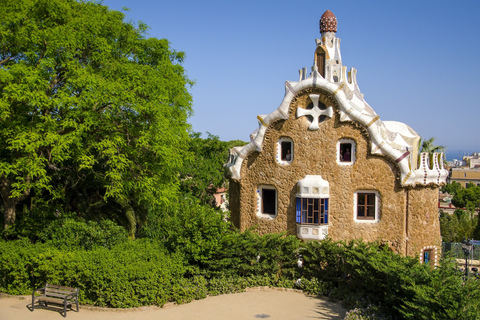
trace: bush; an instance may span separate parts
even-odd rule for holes
[[[63,251],[45,244],[31,244],[26,240],[5,242],[0,249],[0,291],[10,294],[31,294],[33,288],[44,286],[45,282],[80,288],[80,294],[79,298],[81,303],[119,308],[134,307],[145,305],[162,305],[176,297],[185,298],[173,292],[176,283],[182,279],[185,272],[182,255],[176,254],[170,254],[160,245],[147,240],[139,241],[131,241],[117,245],[111,249],[100,247],[89,250]]]
[[[193,266],[202,266],[212,259],[213,254],[221,249],[220,243],[225,235],[229,233],[232,227],[229,222],[224,221],[224,217],[222,212],[200,204],[199,201],[193,198],[184,198],[167,210],[162,212],[158,211],[154,211],[150,212],[147,218],[147,223],[140,230],[138,236],[162,241],[167,249],[171,252],[179,251],[183,253],[189,264]]]
[[[219,248],[203,266],[202,271],[210,278],[218,277],[224,275],[245,277],[258,276],[270,276],[278,281],[281,279],[294,279],[298,277],[297,262],[297,254],[300,243],[300,240],[293,236],[286,236],[282,234],[270,234],[261,236],[250,231],[241,232],[231,232],[225,235],[219,244]]]
[[[127,241],[128,237],[126,230],[122,227],[117,225],[111,220],[103,220],[99,222],[91,221],[87,222],[80,218],[74,218],[68,217],[52,221],[39,235],[39,240],[45,242],[57,248],[65,250],[72,249],[82,249],[89,250],[95,247],[100,247],[111,248],[117,244]]]

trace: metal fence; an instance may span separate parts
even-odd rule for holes
[[[457,243],[443,242],[442,245],[442,254],[445,255],[450,255],[454,258],[459,259],[465,259],[465,255],[463,250],[462,249],[462,243]],[[470,254],[468,258],[470,260],[480,260],[480,245],[478,244],[473,244],[473,249]]]

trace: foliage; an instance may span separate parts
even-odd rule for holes
[[[152,210],[149,214],[145,225],[140,229],[139,236],[160,240],[170,252],[180,251],[185,255],[186,259],[190,265],[202,265],[211,259],[214,252],[221,250],[220,243],[225,235],[231,228],[231,224],[225,221],[223,212],[214,209],[208,206],[201,205],[199,200],[190,196],[185,196],[184,198],[180,198],[177,203],[172,204],[168,209],[160,210]]]
[[[477,234],[478,224],[478,216],[475,216],[470,213],[465,211],[461,209],[456,209],[453,215],[451,215],[442,211],[440,213],[440,226],[442,237],[443,242],[461,242],[463,238],[469,238],[467,239],[478,238],[479,234]]]
[[[392,252],[387,248],[376,243],[368,244],[356,241],[352,241],[348,243],[327,240],[320,243],[312,242],[307,245],[303,251],[305,259],[305,278],[318,279],[318,283],[323,282],[324,293],[335,299],[341,299],[346,307],[353,309],[349,319],[383,319],[387,318],[406,319],[480,319],[478,313],[480,289],[480,282],[474,280],[464,281],[458,273],[454,262],[446,260],[437,268],[420,264],[416,258],[408,257],[402,257]],[[375,312],[375,316],[369,315],[367,311]],[[302,287],[305,282],[302,278]],[[323,287],[317,285],[316,289]]]
[[[438,146],[434,144],[434,142],[436,138],[435,137],[431,137],[431,138],[424,140],[426,139],[420,139],[418,143],[419,151],[419,153],[426,152],[430,154],[434,153],[443,152],[444,152],[445,148],[445,146]]]
[[[480,307],[480,282],[472,279],[466,281],[462,279],[458,272],[454,261],[443,260],[439,268],[431,270],[427,275],[426,281],[420,283],[412,281],[407,282],[404,286],[412,292],[411,298],[405,301],[399,310],[403,318],[408,320],[412,319],[460,319],[469,320],[480,319],[480,315],[478,311]]]
[[[174,283],[183,277],[184,270],[182,257],[177,254],[169,254],[159,245],[146,240],[125,242],[110,249],[100,247],[87,251],[63,251],[44,244],[30,244],[24,240],[4,242],[0,250],[0,291],[12,294],[30,294],[32,288],[41,287],[46,282],[76,287],[80,288],[80,302],[93,305],[114,307],[121,308],[155,304],[161,305],[168,301],[173,294]]]
[[[454,206],[458,208],[467,208],[471,213],[476,209],[474,208],[479,208],[480,200],[480,187],[470,185],[468,188],[464,188],[457,190],[454,196],[451,201]]]
[[[194,132],[190,134],[188,149],[193,156],[185,165],[181,172],[181,191],[185,194],[191,194],[205,204],[209,204],[214,207],[219,206],[219,204],[215,203],[214,195],[217,190],[227,185],[226,172],[223,166],[226,162],[228,157],[228,150],[233,144],[242,143],[237,140],[228,142],[222,141],[216,136],[207,132],[207,139],[202,139],[200,133]]]
[[[447,183],[447,184],[441,187],[441,191],[444,192],[445,192],[451,195],[455,195],[458,191],[462,189],[462,187],[460,183],[456,181],[452,181],[451,183]]]
[[[145,37],[147,26],[123,21],[124,15],[98,3],[72,0],[6,0],[0,7],[0,119],[0,190],[5,211],[5,228],[14,224],[16,207],[22,204],[31,205],[29,198],[42,198],[51,201],[51,207],[58,206],[67,212],[90,213],[89,217],[102,215],[126,225],[132,237],[145,208],[165,204],[172,200],[178,188],[178,173],[187,157],[188,125],[186,121],[191,112],[191,97],[187,90],[191,83],[187,78],[181,65],[185,54],[170,49],[168,41]]]
[[[386,320],[395,319],[391,316],[388,316],[383,314],[379,307],[374,305],[370,305],[364,308],[355,308],[347,312],[345,317],[344,320]]]
[[[456,269],[454,262],[445,260],[436,268],[420,264],[416,258],[399,256],[380,243],[365,243],[361,241],[342,242],[326,241],[302,243],[295,237],[280,234],[260,236],[250,231],[242,233],[227,231],[222,235],[208,260],[188,260],[181,249],[174,250],[165,248],[161,241],[148,239],[124,240],[107,248],[96,245],[87,250],[62,250],[52,246],[52,242],[31,244],[27,239],[0,242],[0,291],[12,294],[29,294],[33,288],[42,286],[46,282],[79,287],[81,303],[121,308],[155,304],[162,305],[168,301],[184,303],[211,295],[238,292],[253,286],[274,286],[293,287],[296,279],[301,276],[300,286],[306,292],[327,294],[333,299],[341,299],[346,306],[352,309],[348,319],[479,319],[477,310],[480,306],[480,282],[473,280],[464,281]],[[303,273],[297,266],[297,257],[303,255],[304,267]]]
[[[298,277],[297,256],[300,240],[293,236],[286,236],[282,234],[269,234],[262,236],[248,230],[242,233],[238,232],[228,232],[221,240],[219,250],[215,251],[211,258],[203,264],[202,268],[207,277],[211,278],[223,275],[244,277],[261,276],[272,276],[274,281],[279,281],[283,279],[293,280]]]
[[[124,243],[127,239],[127,234],[124,228],[115,224],[110,220],[101,220],[100,222],[90,221],[86,222],[81,218],[76,219],[68,217],[53,221],[39,236],[39,240],[49,244],[54,247],[65,250],[71,250],[80,249],[89,250],[95,247],[113,248],[117,244]]]

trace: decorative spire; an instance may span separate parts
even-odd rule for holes
[[[320,27],[320,33],[328,32],[332,32],[336,33],[337,31],[337,19],[333,13],[329,10],[328,10],[323,13],[319,23]]]

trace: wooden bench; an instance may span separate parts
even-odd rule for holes
[[[32,294],[32,313],[35,307],[35,301],[38,301],[40,306],[43,303],[46,307],[48,303],[60,304],[63,305],[63,316],[66,317],[67,305],[71,308],[74,303],[76,304],[76,312],[80,311],[79,310],[78,301],[78,288],[74,288],[55,285],[50,284],[46,283],[45,287],[34,290]],[[40,293],[40,295],[37,294]]]

